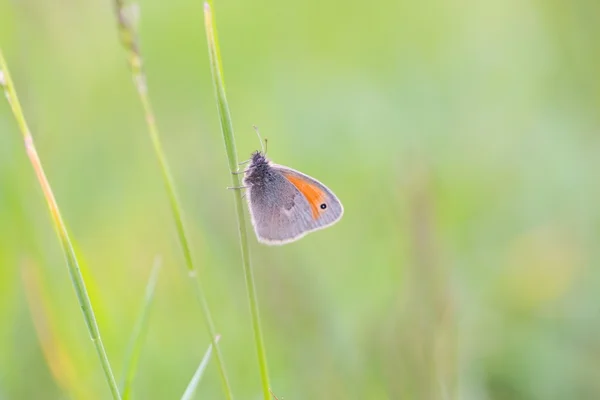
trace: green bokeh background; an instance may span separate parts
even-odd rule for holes
[[[260,145],[251,127],[255,123],[269,140],[269,157],[325,181],[343,201],[346,215],[338,225],[281,248],[251,244],[272,385],[277,396],[287,399],[600,399],[600,40],[600,1],[382,1],[373,3],[341,0],[290,2],[258,0],[214,2],[228,93],[241,159]],[[47,174],[82,259],[101,331],[117,376],[121,376],[123,359],[154,257],[160,253],[164,261],[135,388],[136,399],[179,399],[209,342],[180,251],[161,178],[117,33],[110,1],[0,1],[0,39]],[[211,81],[200,0],[142,0],[139,26],[151,98],[185,212],[194,254],[201,268],[234,392],[239,399],[262,398],[239,251],[232,194],[224,188],[230,183]],[[7,103],[0,102],[0,399],[108,399],[109,393],[79,309],[46,206]],[[198,399],[223,398],[216,366],[212,362],[199,388]]]

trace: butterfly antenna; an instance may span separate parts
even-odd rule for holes
[[[259,139],[261,146],[262,151],[265,155],[266,153],[266,149],[260,134],[258,127],[255,125],[253,125],[253,127]],[[265,143],[266,145],[266,140]]]

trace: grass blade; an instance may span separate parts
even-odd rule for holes
[[[153,299],[158,276],[162,263],[161,257],[157,256],[154,261],[154,264],[146,288],[144,302],[134,328],[125,360],[124,367],[124,377],[122,387],[122,399],[126,400],[131,398],[133,380],[134,380],[143,343],[147,332],[149,312]]]
[[[221,59],[211,2],[205,2],[204,10],[206,31],[210,61],[220,122],[231,173],[232,187],[241,187],[239,175],[233,173],[238,169],[238,162],[232,121],[226,96]],[[241,191],[234,191],[236,215],[237,214],[241,252],[254,335],[264,399],[270,399],[270,390],[266,353],[261,329],[258,302],[250,258],[246,225],[246,219],[243,206]]]
[[[115,0],[117,20],[122,43],[129,55],[129,62],[136,89],[145,114],[149,135],[159,163],[170,204],[179,240],[190,278],[194,281],[196,293],[202,309],[205,324],[212,341],[226,399],[234,399],[229,383],[222,355],[215,339],[216,335],[212,318],[200,277],[194,264],[184,224],[182,211],[168,163],[162,147],[158,128],[148,93],[145,73],[142,67],[142,58],[138,43],[137,33],[134,18],[137,14],[132,11],[139,10],[132,5],[125,7],[124,0]]]
[[[211,356],[213,347],[211,343],[205,353],[201,362],[193,376],[184,393],[180,400],[192,400],[201,379],[207,366]],[[220,338],[220,335],[216,335],[214,342],[218,342]]]
[[[46,363],[58,386],[67,394],[66,398],[82,398],[89,399],[94,398],[90,388],[85,384],[80,371],[77,367],[77,361],[74,357],[74,349],[67,344],[66,340],[57,327],[56,320],[57,310],[47,291],[46,283],[38,265],[33,260],[26,258],[21,264],[21,275],[23,288],[39,344]]]
[[[26,151],[43,192],[66,259],[68,270],[91,338],[99,357],[109,388],[114,399],[120,399],[120,395],[100,334],[98,326],[84,280],[81,274],[78,261],[65,224],[36,150],[35,145],[20,104],[4,57],[0,48],[0,85],[4,90],[6,96],[23,137]]]

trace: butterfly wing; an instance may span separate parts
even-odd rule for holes
[[[338,221],[343,214],[343,207],[336,195],[324,185],[315,179],[292,169],[283,166],[272,164],[272,172],[269,183],[265,185],[255,185],[249,188],[248,201],[254,227],[259,241],[269,244],[285,244],[300,238],[309,232],[327,227]]]

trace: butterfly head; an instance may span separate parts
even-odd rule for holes
[[[256,185],[260,185],[264,183],[272,173],[272,168],[269,161],[266,157],[264,153],[260,151],[255,151],[251,156],[251,161],[246,171],[244,179],[244,183],[249,186]]]
[[[250,166],[255,166],[255,167],[261,164],[268,164],[268,160],[265,155],[266,154],[261,151],[257,150],[258,151],[254,151],[251,155],[251,161]]]

